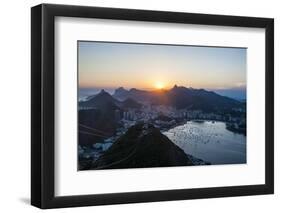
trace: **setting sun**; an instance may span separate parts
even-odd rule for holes
[[[238,164],[242,165],[247,163],[247,99],[246,95],[247,53],[247,48],[233,47],[216,47],[188,45],[127,43],[126,42],[79,41],[77,54],[78,74],[78,81],[79,85],[77,110],[78,118],[76,131],[78,135],[77,160],[78,170],[90,170],[168,167],[169,166],[188,166]]]
[[[155,88],[158,89],[163,89],[165,87],[163,83],[164,82],[156,82],[155,84]]]

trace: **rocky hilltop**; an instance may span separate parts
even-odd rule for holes
[[[138,124],[133,126],[110,147],[101,157],[84,169],[93,169],[136,168],[159,167],[180,166],[193,165],[192,160],[185,153],[182,149],[177,146],[164,135],[156,128],[150,124]]]

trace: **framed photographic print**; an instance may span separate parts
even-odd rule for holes
[[[31,198],[32,205],[42,208],[52,208],[97,205],[159,201],[250,195],[273,194],[274,187],[274,20],[269,18],[244,17],[156,11],[42,4],[31,8],[31,42],[32,57],[31,69],[32,83]]]

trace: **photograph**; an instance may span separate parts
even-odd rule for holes
[[[78,170],[88,170],[142,168],[160,167],[238,164],[247,164],[246,148],[247,144],[246,106],[247,100],[246,94],[247,54],[247,48],[243,47],[205,46],[143,43],[131,43],[92,41],[77,41],[78,97],[78,148]]]
[[[44,209],[123,204],[143,203],[200,199],[204,202],[225,197],[235,197],[248,204],[246,210],[251,210],[256,201],[258,195],[275,196],[274,177],[274,127],[275,122],[274,97],[274,16],[277,12],[264,13],[265,17],[260,16],[259,11],[252,9],[245,14],[228,11],[223,14],[218,10],[209,11],[213,4],[204,4],[201,12],[189,5],[178,10],[172,7],[159,8],[155,7],[139,7],[52,4],[45,3],[32,6],[30,27],[31,54],[30,69],[31,75],[27,75],[30,85],[30,104],[31,137],[30,144],[30,170],[20,166],[30,179],[30,202],[33,206]],[[7,88],[20,84],[7,80]],[[240,209],[233,208],[234,212],[245,211],[245,205]],[[12,72],[14,80],[23,80]],[[7,104],[8,109],[12,106],[18,108],[18,104]],[[244,8],[254,8],[249,4]],[[198,209],[197,201],[193,209]],[[214,210],[219,206],[214,202]],[[269,205],[262,205],[266,210]],[[231,205],[225,204],[221,209]],[[28,48],[15,48],[19,50]]]

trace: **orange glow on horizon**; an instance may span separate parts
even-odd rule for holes
[[[164,89],[165,87],[164,83],[159,81],[155,83],[154,87],[157,89]]]

